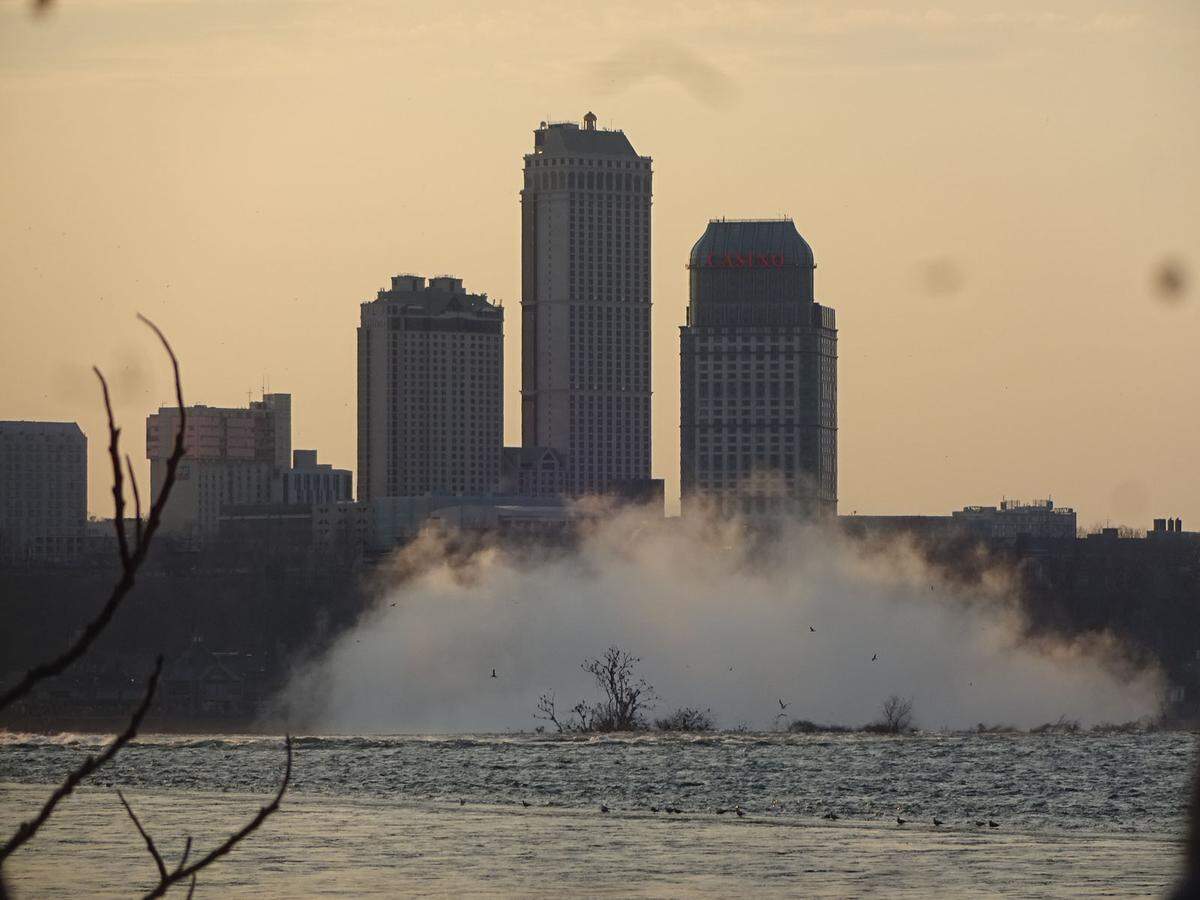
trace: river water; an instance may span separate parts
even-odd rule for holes
[[[281,813],[203,877],[196,896],[398,895],[420,893],[518,894],[571,892],[658,895],[746,892],[837,896],[972,893],[1032,896],[1161,895],[1175,876],[1195,744],[1191,734],[1161,733],[1125,735],[1005,735],[937,734],[909,736],[735,734],[703,737],[632,736],[563,740],[535,735],[301,737],[296,740],[293,782]],[[19,897],[123,894],[147,881],[153,868],[111,788],[123,788],[173,853],[191,833],[202,846],[249,817],[277,785],[283,762],[282,742],[268,737],[148,736],[140,739],[63,806],[48,829],[13,859],[8,875]],[[34,809],[46,786],[103,742],[98,737],[6,735],[0,735],[0,823],[8,829]],[[681,813],[651,812],[669,805]]]

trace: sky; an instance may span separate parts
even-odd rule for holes
[[[266,388],[293,394],[293,443],[340,467],[356,467],[355,338],[359,307],[396,273],[455,274],[506,306],[506,442],[519,443],[520,163],[539,121],[596,115],[653,158],[653,469],[678,505],[678,332],[687,302],[686,254],[711,217],[791,216],[816,252],[816,298],[838,310],[840,512],[933,514],[1013,496],[1075,506],[1082,526],[1107,522],[1147,527],[1152,516],[1176,515],[1200,529],[1200,125],[1200,8],[1191,0],[1152,2],[737,3],[281,2],[277,0],[60,0],[43,16],[11,1],[0,12],[0,419],[77,420],[89,437],[89,510],[110,515],[102,407],[90,365],[110,375],[126,445],[146,477],[143,417],[171,397],[168,365],[135,313],[150,315],[170,337],[182,361],[186,401],[239,406]]]

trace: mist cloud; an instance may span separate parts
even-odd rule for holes
[[[767,550],[752,550],[732,525],[659,520],[631,511],[607,519],[571,553],[524,555],[490,546],[453,554],[444,539],[429,533],[392,560],[405,584],[384,592],[376,610],[294,680],[285,699],[303,727],[326,731],[455,732],[531,729],[537,695],[553,689],[564,708],[593,693],[579,662],[615,644],[643,658],[642,671],[661,697],[658,713],[686,705],[709,708],[721,726],[772,727],[782,697],[790,716],[858,725],[874,719],[882,698],[894,692],[914,698],[917,722],[924,727],[970,727],[979,722],[1031,725],[1065,716],[1090,721],[1122,721],[1154,713],[1159,682],[1156,672],[1124,669],[1118,646],[1101,636],[1084,644],[1024,640],[1010,585],[1001,572],[971,590],[948,586],[900,545],[875,553],[812,527],[794,527]]]
[[[711,108],[724,108],[734,105],[741,94],[736,82],[719,68],[694,52],[678,44],[661,40],[645,40],[634,44],[595,64],[592,73],[598,89],[613,93],[622,92],[648,80],[661,79],[677,84],[696,101]]]

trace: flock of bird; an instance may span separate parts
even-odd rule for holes
[[[651,813],[681,814],[685,811],[675,806],[657,806],[651,804],[648,808]],[[733,813],[739,818],[743,818],[748,814],[738,805],[728,808],[719,807],[714,810],[716,815],[723,815],[727,813]],[[990,818],[985,820],[972,820],[976,828],[986,827],[995,829],[1000,827],[999,823]],[[822,820],[833,821],[839,821],[841,817],[830,809],[821,816]],[[903,826],[909,824],[911,820],[897,814],[895,818],[897,826]],[[931,820],[934,827],[940,827],[948,823],[934,815]],[[599,806],[599,812],[603,814],[611,813],[611,808],[602,802]],[[526,800],[522,799],[520,804],[525,808],[529,808],[533,805]],[[466,806],[465,798],[459,798],[459,806]]]

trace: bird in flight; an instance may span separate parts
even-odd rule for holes
[[[781,710],[786,710],[789,704],[784,702],[781,698],[778,698],[778,702]]]
[[[491,677],[494,678],[498,678],[497,673],[495,668],[492,669]]]
[[[877,659],[877,653],[873,653],[873,655],[871,661],[876,661]]]
[[[809,625],[810,633],[815,633],[815,627]]]

